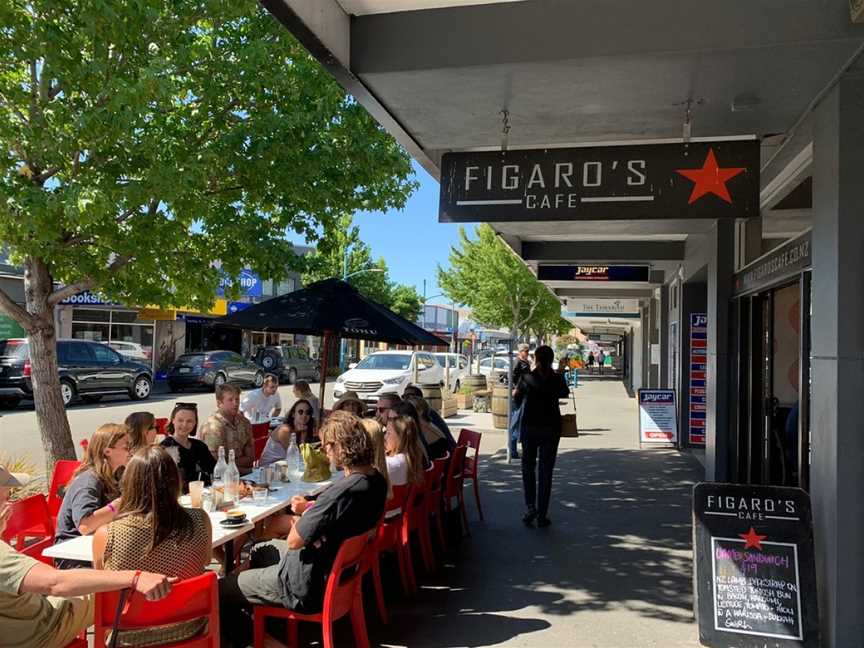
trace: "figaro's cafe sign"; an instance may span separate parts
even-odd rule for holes
[[[756,217],[759,212],[759,142],[755,139],[724,141],[692,141],[688,143],[627,145],[620,146],[448,153],[443,156],[439,209],[439,222],[489,222],[522,221],[736,218]]]

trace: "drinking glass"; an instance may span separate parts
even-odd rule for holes
[[[208,489],[203,492],[202,497],[202,509],[208,513],[214,510],[214,501],[212,492]]]
[[[202,497],[204,486],[204,482],[199,480],[189,482],[189,493],[192,507],[197,508],[202,508]]]
[[[252,487],[253,502],[257,504],[264,504],[267,500],[268,492],[268,488],[261,485],[256,485]]]

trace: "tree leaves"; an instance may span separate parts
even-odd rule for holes
[[[56,281],[68,284],[89,276],[107,297],[132,304],[189,305],[207,307],[213,301],[220,278],[215,262],[232,278],[245,266],[277,281],[299,263],[284,235],[291,230],[313,239],[335,225],[338,215],[361,209],[401,208],[415,187],[407,154],[351,99],[281,25],[256,4],[229,0],[78,0],[6,0],[0,10],[0,236],[16,260],[43,258]],[[117,273],[107,268],[113,254],[131,258]]]

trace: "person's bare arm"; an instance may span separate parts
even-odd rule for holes
[[[78,528],[79,532],[83,535],[92,535],[97,529],[113,520],[120,505],[120,498],[117,498],[108,505],[102,507],[80,521]]]
[[[107,525],[101,527],[95,532],[92,547],[93,563],[94,569],[104,569],[104,553],[107,542]]]
[[[72,597],[101,592],[114,591],[132,587],[136,572],[131,570],[115,571],[86,569],[58,570],[42,563],[37,563],[29,571],[22,581],[18,592],[64,597]],[[177,579],[142,571],[136,585],[136,591],[142,594],[149,600],[157,600],[166,597]]]
[[[301,536],[297,530],[296,525],[293,525],[289,533],[287,538],[287,542],[288,548],[292,550],[296,550],[300,549],[306,545],[305,539]]]

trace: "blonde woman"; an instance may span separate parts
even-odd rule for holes
[[[385,441],[385,431],[375,419],[367,418],[359,419],[362,426],[372,442],[374,451],[373,465],[386,480],[388,485],[387,494],[388,499],[392,498],[393,494],[392,486],[390,482],[387,464]]]
[[[424,482],[424,463],[425,455],[420,439],[420,434],[414,417],[406,415],[401,415],[392,410],[388,413],[385,437],[386,459],[389,478],[391,485],[420,484]]]
[[[119,477],[130,456],[131,439],[127,425],[110,423],[99,427],[90,439],[83,461],[66,489],[58,515],[55,542],[60,542],[82,535],[91,535],[101,526],[112,521],[116,515],[120,504]],[[88,566],[75,561],[57,560],[57,568]]]
[[[145,447],[152,445],[156,442],[157,432],[155,417],[151,412],[134,412],[125,418],[125,424],[129,429],[131,444],[130,452],[133,453],[139,449]]]

